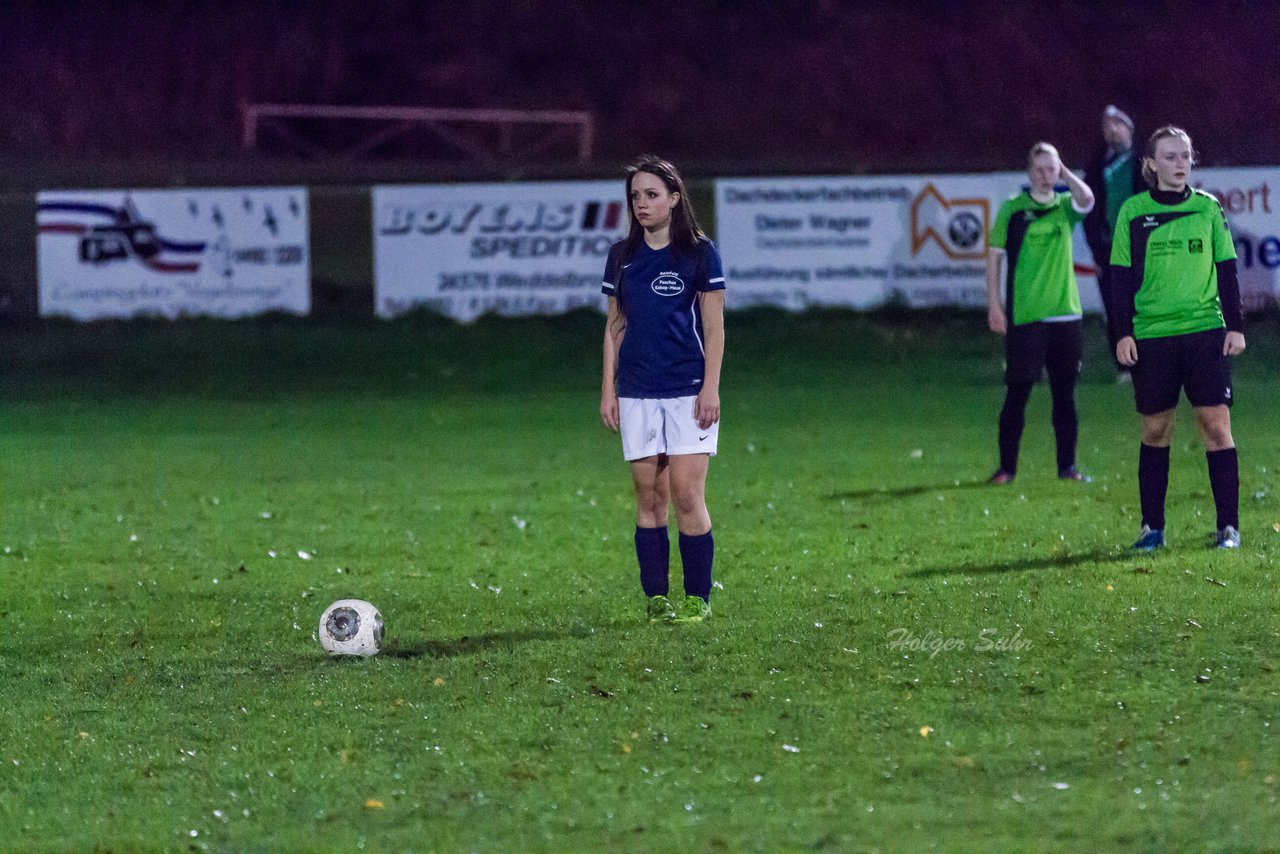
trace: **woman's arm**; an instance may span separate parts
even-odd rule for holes
[[[619,408],[615,385],[619,351],[625,333],[626,323],[618,307],[617,297],[608,297],[608,308],[603,341],[603,370],[600,412],[603,423],[616,433],[619,428]]]
[[[1060,164],[1060,177],[1068,187],[1071,193],[1073,205],[1077,212],[1081,214],[1087,214],[1092,211],[1095,203],[1095,198],[1093,190],[1064,165]]]
[[[990,247],[987,252],[986,267],[986,280],[988,307],[988,324],[991,331],[1000,334],[1007,334],[1007,321],[1000,294],[1000,275],[1002,262],[1007,254],[1003,248]]]
[[[725,340],[724,315],[724,289],[711,291],[699,292],[698,297],[701,311],[704,337],[704,356],[705,366],[702,387],[695,401],[694,415],[701,429],[707,429],[720,420],[719,387]]]

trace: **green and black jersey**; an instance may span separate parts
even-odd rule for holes
[[[1230,262],[1232,296],[1238,305],[1238,288],[1234,279],[1235,250],[1223,208],[1213,194],[1188,188],[1182,193],[1151,191],[1132,196],[1121,207],[1114,234],[1111,259],[1112,268],[1125,268],[1133,304],[1121,306],[1122,313],[1132,315],[1132,336],[1138,340],[1219,329],[1225,325],[1219,278],[1223,262]]]
[[[1025,191],[1003,202],[999,210],[987,244],[993,248],[1003,248],[1007,251],[1006,314],[1011,324],[1020,325],[1050,319],[1079,317],[1082,311],[1072,258],[1072,228],[1086,216],[1075,209],[1069,193],[1060,193],[1050,202],[1043,204],[1036,201]]]

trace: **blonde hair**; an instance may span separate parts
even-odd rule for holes
[[[1155,172],[1149,165],[1149,161],[1154,159],[1158,142],[1168,138],[1182,138],[1191,149],[1191,165],[1196,165],[1198,158],[1189,135],[1184,129],[1175,126],[1167,125],[1158,129],[1148,138],[1145,148],[1142,169],[1142,177],[1149,186],[1154,189],[1158,187],[1158,178]]]
[[[1061,161],[1059,153],[1055,146],[1047,142],[1038,142],[1029,150],[1027,162],[1029,167],[1033,163],[1034,158],[1042,154],[1050,154]]]

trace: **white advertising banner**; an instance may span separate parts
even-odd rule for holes
[[[728,306],[734,308],[762,304],[800,310],[814,304],[866,308],[896,299],[916,308],[940,305],[985,306],[985,241],[1001,203],[1027,186],[1025,172],[966,175],[739,179],[716,181],[717,236],[726,267]],[[1255,309],[1280,299],[1280,168],[1206,168],[1193,173],[1193,184],[1219,197],[1228,216],[1237,248],[1242,298],[1247,309]],[[1101,311],[1093,258],[1086,245],[1082,227],[1076,227],[1074,249],[1082,305],[1086,311]]]
[[[1022,172],[973,175],[726,179],[716,181],[717,236],[726,267],[728,305],[734,309],[761,303],[800,311],[814,304],[867,308],[896,298],[916,307],[950,304],[985,306],[985,241],[1000,203],[1026,183]]]
[[[211,316],[233,318],[275,311],[306,315],[310,310],[310,285],[307,198],[305,187],[276,188],[84,191],[48,191],[37,194],[39,314],[85,320],[101,318]]]
[[[609,246],[626,235],[628,224],[622,181],[501,184],[380,186],[373,189],[375,313],[388,318],[421,306],[465,322],[489,312],[507,316],[562,313],[580,307],[602,308],[601,281]]]
[[[1237,267],[1243,304],[1246,310],[1256,310],[1280,301],[1280,167],[1242,167],[1238,168],[1208,168],[1192,170],[1192,185],[1216,196],[1222,204],[1230,225],[1237,254]],[[1076,229],[1074,250],[1080,277],[1081,295],[1096,294],[1095,263],[1081,232]]]

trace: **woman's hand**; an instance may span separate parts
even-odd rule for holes
[[[618,432],[620,423],[618,396],[612,389],[607,389],[602,392],[600,408],[600,413],[603,424],[614,432]]]
[[[1135,339],[1131,336],[1126,336],[1118,341],[1116,347],[1116,357],[1120,364],[1126,367],[1131,367],[1137,364],[1138,360],[1138,356]]]
[[[1007,333],[1007,320],[1003,308],[997,305],[990,305],[988,311],[988,326],[991,331],[1002,335]]]
[[[694,408],[694,417],[698,424],[700,429],[706,430],[719,421],[720,417],[720,402],[717,389],[704,387],[695,399]]]
[[[1246,348],[1245,338],[1242,332],[1235,331],[1227,331],[1224,343],[1224,355],[1229,356],[1236,356],[1243,352]]]

